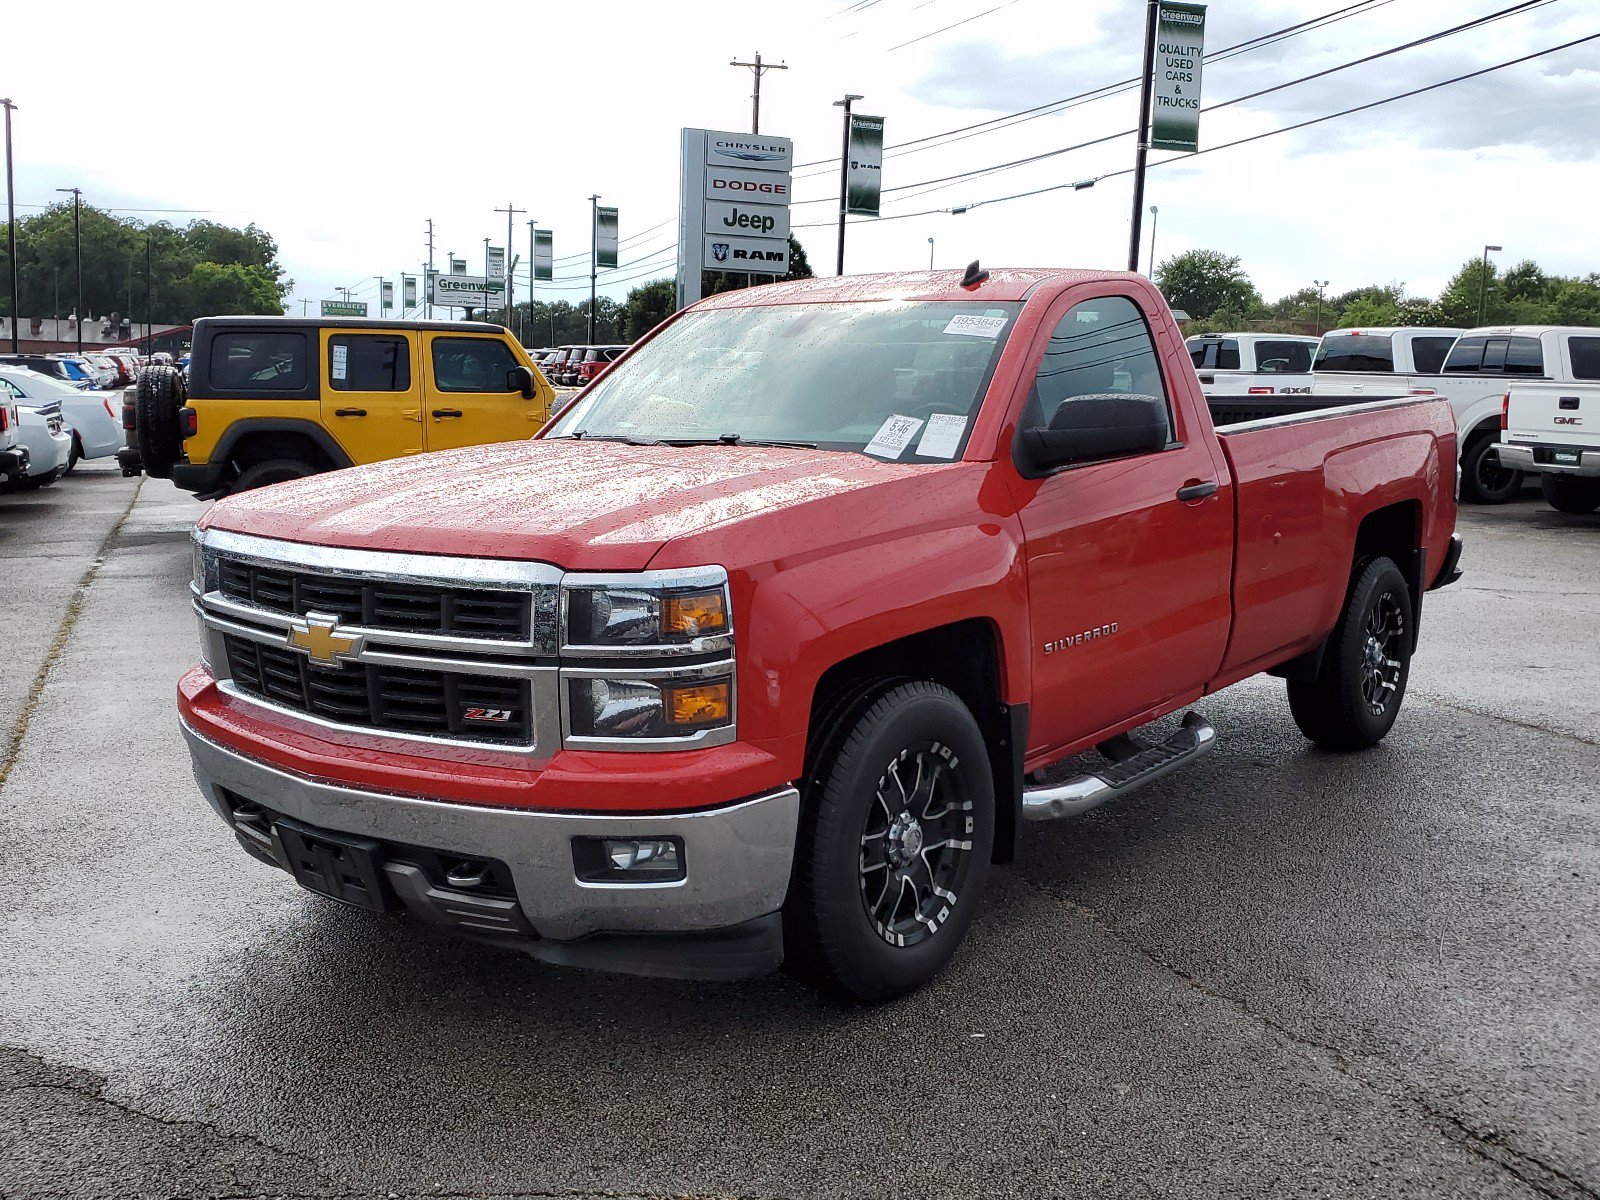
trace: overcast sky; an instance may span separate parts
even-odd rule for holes
[[[763,81],[761,130],[794,138],[797,164],[838,154],[840,95],[862,93],[856,110],[886,118],[886,217],[953,207],[1124,170],[1133,160],[1132,136],[927,191],[911,185],[1114,134],[1136,123],[1133,90],[948,144],[896,153],[895,145],[1120,82],[1137,74],[1144,4],[1124,0],[787,0],[783,3],[640,2],[236,4],[171,0],[153,9],[78,3],[71,19],[97,35],[70,39],[58,5],[9,5],[0,92],[14,99],[17,197],[23,216],[54,200],[54,187],[81,186],[85,201],[145,219],[255,222],[275,236],[298,299],[330,297],[340,285],[371,299],[376,276],[421,270],[427,218],[434,219],[437,263],[453,250],[480,271],[484,237],[504,242],[506,203],[519,207],[512,252],[527,256],[527,218],[554,230],[557,281],[540,294],[578,301],[586,290],[590,192],[620,209],[623,267],[600,277],[611,295],[672,271],[680,126],[748,130],[751,72],[727,65],[756,53],[789,64]],[[1565,274],[1600,270],[1594,215],[1600,171],[1600,42],[1593,42],[1438,91],[1253,143],[1151,167],[1145,203],[1157,206],[1156,257],[1204,247],[1237,254],[1268,299],[1324,278],[1332,293],[1370,283],[1404,283],[1407,294],[1431,294],[1486,242]],[[926,268],[931,236],[936,264],[1121,266],[1125,263],[1132,178],[1123,174],[1095,185],[949,213],[850,223],[847,271]],[[1600,0],[1554,0],[1483,27],[1202,116],[1203,148],[1277,129],[1600,32]],[[1377,0],[1320,29],[1206,66],[1203,101],[1213,105],[1505,9],[1513,0]],[[1208,10],[1208,52],[1345,7],[1353,0],[1220,0]],[[818,273],[832,273],[837,168],[797,168],[795,229]]]

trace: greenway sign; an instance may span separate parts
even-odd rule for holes
[[[703,129],[683,129],[681,137],[677,307],[681,308],[700,299],[703,270],[731,271],[777,277],[788,273],[793,145],[791,139],[766,135],[729,133]]]
[[[860,115],[852,113],[850,119],[846,192],[846,211],[853,215],[879,216],[884,122],[882,117]]]
[[[1205,5],[1163,0],[1159,7],[1153,80],[1150,147],[1157,149],[1187,152],[1197,151],[1205,18]]]
[[[505,303],[505,281],[504,277],[490,278],[460,274],[462,275],[438,275],[433,278],[430,300],[434,306],[476,308],[496,308]]]

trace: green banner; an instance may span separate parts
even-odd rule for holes
[[[884,120],[880,117],[852,114],[850,118],[849,151],[846,190],[846,209],[849,214],[879,217]]]
[[[321,317],[366,317],[368,313],[368,306],[366,302],[353,302],[322,300],[320,304]]]
[[[596,211],[595,243],[596,247],[596,263],[599,268],[614,268],[618,266],[618,212],[617,208],[599,207]]]
[[[534,229],[534,273],[533,277],[535,281],[548,281],[553,279],[553,234],[551,230]]]
[[[1204,49],[1205,5],[1164,1],[1159,7],[1152,101],[1151,148],[1194,153],[1199,148],[1198,133],[1201,92],[1201,71]]]

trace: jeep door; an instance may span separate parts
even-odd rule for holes
[[[417,332],[402,330],[366,331],[331,329],[321,330],[323,372],[320,407],[322,424],[355,463],[370,463],[418,453],[424,449],[420,352]]]
[[[519,356],[504,335],[425,331],[428,374],[424,405],[425,445],[429,451],[530,438],[548,418],[551,390],[542,377],[534,370],[535,396],[527,399],[522,393],[517,367],[532,367],[523,356]]]

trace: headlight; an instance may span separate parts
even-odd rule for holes
[[[569,678],[566,682],[568,693],[569,735],[578,738],[638,739],[685,738],[711,730],[731,728],[734,719],[732,674],[715,678],[700,677],[656,680],[602,677]]]
[[[570,576],[566,585],[566,644],[570,647],[611,648],[684,647],[727,636],[732,630],[725,576],[719,570],[709,569],[690,572],[640,573],[640,584],[626,577],[610,576],[592,577]]]

